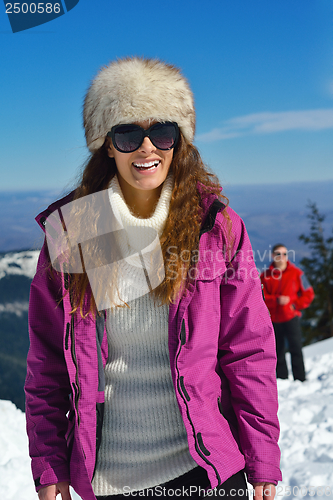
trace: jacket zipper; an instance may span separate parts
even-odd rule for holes
[[[281,271],[280,276],[278,282],[278,295],[279,297],[281,293],[282,283],[282,273]],[[279,320],[281,316],[281,307],[278,301],[277,303],[277,316]]]
[[[69,346],[68,341],[69,343],[69,335],[71,339],[71,355],[76,369],[75,382],[72,383],[72,386],[74,398],[74,407],[76,408],[78,428],[80,424],[80,416],[78,408],[79,399],[81,394],[81,391],[78,376],[78,366],[75,349],[74,326],[74,317],[72,314],[71,318],[71,322],[66,324],[65,345],[65,349],[68,350]],[[75,425],[74,424],[67,438],[67,443],[69,443],[72,437],[74,430]],[[86,456],[82,445],[81,444],[83,455],[86,460]],[[73,411],[73,416],[68,419],[71,420],[75,416]]]
[[[201,433],[196,433],[193,423],[191,419],[188,404],[190,397],[188,393],[185,388],[184,381],[184,377],[180,376],[179,371],[178,364],[178,360],[182,347],[185,343],[186,339],[185,321],[183,319],[181,328],[180,339],[181,343],[176,357],[177,385],[177,389],[184,403],[186,408],[186,412],[188,420],[192,428],[193,433],[195,442],[195,448],[198,454],[208,465],[212,467],[216,475],[218,482],[218,486],[222,485],[221,479],[217,470],[213,463],[208,460],[207,458],[210,454],[209,450],[205,447],[203,441]]]
[[[71,319],[70,331],[71,337],[71,353],[74,364],[76,369],[75,382],[72,383],[73,388],[74,392],[74,405],[76,409],[77,414],[77,418],[78,428],[80,425],[80,416],[78,407],[79,399],[81,394],[81,390],[79,382],[78,373],[78,366],[75,349],[74,326],[74,317],[72,314]],[[81,447],[84,458],[86,461],[86,455],[82,444],[81,443]]]
[[[68,341],[70,335],[71,341],[71,355],[73,362],[75,366],[75,384],[73,381],[72,385],[74,398],[74,406],[76,410],[78,426],[80,425],[80,418],[78,406],[79,400],[81,393],[81,391],[78,374],[78,366],[76,354],[75,349],[74,321],[74,316],[72,313],[70,323],[67,323],[66,328],[65,345],[65,349],[68,350]],[[69,288],[69,282],[70,276],[68,273],[64,273],[64,285],[66,290],[70,289]],[[72,306],[72,297],[70,292],[70,302]]]
[[[72,359],[74,363],[76,371],[75,378],[75,383],[73,382],[72,384],[74,396],[74,406],[75,406],[78,418],[78,427],[80,424],[80,417],[78,408],[78,404],[81,392],[78,375],[78,366],[75,349],[74,326],[74,317],[72,314],[71,319],[71,323],[67,325],[66,337],[65,342],[65,348],[68,347],[68,328],[70,332],[71,342],[71,353]],[[67,344],[66,342],[67,339]]]

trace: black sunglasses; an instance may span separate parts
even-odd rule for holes
[[[148,137],[152,143],[157,149],[164,150],[169,150],[175,147],[179,136],[179,129],[177,123],[173,122],[158,123],[160,122],[154,124],[146,130],[138,125],[130,124],[119,125],[112,127],[111,131],[107,133],[107,136],[111,137],[113,145],[119,152],[126,153],[130,153],[136,151],[142,144],[145,137]]]

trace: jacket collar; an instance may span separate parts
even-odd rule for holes
[[[291,264],[288,260],[287,262],[287,266],[284,270],[283,272],[287,270],[291,267],[294,267],[293,264]],[[271,272],[275,269],[276,269],[274,265],[274,262],[272,262],[269,267],[269,268]]]
[[[203,221],[200,232],[200,237],[205,233],[210,231],[213,227],[215,223],[216,218],[218,211],[223,210],[227,206],[219,200],[216,194],[207,192],[204,185],[198,181],[197,188],[201,197],[201,205],[203,216]]]
[[[61,206],[65,205],[73,200],[75,192],[75,190],[74,190],[68,194],[64,197],[54,202],[46,209],[38,215],[37,215],[35,219],[44,232],[45,232],[45,223],[48,216],[52,214],[55,210],[59,209]]]

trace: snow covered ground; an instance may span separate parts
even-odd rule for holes
[[[279,403],[279,416],[281,428],[280,444],[282,455],[281,465],[283,480],[276,491],[278,495],[280,490],[281,496],[287,496],[286,486],[290,486],[296,496],[310,498],[314,496],[333,498],[333,338],[304,348],[307,381],[303,383],[298,381],[288,380],[278,380]]]
[[[333,338],[304,348],[307,377],[307,381],[303,383],[291,380],[278,380],[281,432],[280,443],[282,454],[281,466],[284,480],[277,487],[277,500],[292,498],[333,498]],[[30,461],[28,456],[24,414],[8,401],[0,401],[0,500],[37,500],[30,472]],[[72,491],[72,500],[79,500],[78,496]]]

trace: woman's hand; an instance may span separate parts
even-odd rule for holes
[[[286,305],[290,302],[290,298],[289,296],[279,295],[277,299],[279,304],[282,305]]]
[[[69,483],[67,482],[61,482],[54,485],[48,486],[41,488],[38,492],[38,496],[39,500],[56,500],[56,496],[60,493],[61,495],[61,499],[64,500],[72,500],[71,497],[69,490]]]
[[[260,482],[256,483],[253,483],[254,491],[254,500],[274,500],[275,495],[276,491],[275,486],[274,484],[266,482]]]

